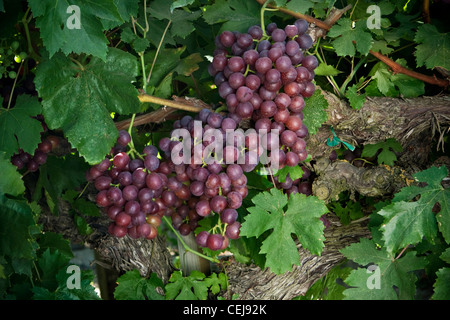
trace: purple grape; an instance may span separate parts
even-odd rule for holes
[[[195,239],[196,243],[201,247],[207,247],[207,240],[210,234],[206,231],[201,231],[196,235]]]
[[[210,234],[207,239],[207,247],[211,250],[215,251],[221,249],[223,244],[224,238],[219,234]]]

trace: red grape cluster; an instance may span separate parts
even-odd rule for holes
[[[190,133],[189,138],[192,146],[189,150],[188,161],[169,166],[165,173],[168,177],[167,186],[179,198],[185,202],[171,215],[173,225],[183,235],[187,235],[196,228],[200,219],[216,214],[220,216],[220,224],[216,232],[201,231],[196,237],[197,244],[202,247],[207,247],[212,250],[219,250],[227,247],[230,239],[239,239],[240,226],[237,209],[241,207],[243,200],[248,193],[246,172],[250,171],[258,164],[242,161],[242,165],[238,160],[248,154],[239,144],[228,141],[227,132],[234,132],[237,126],[236,120],[204,108],[195,118],[188,115],[174,122],[174,129],[184,129]],[[176,140],[172,131],[172,139],[162,138],[159,142],[159,148],[164,152],[166,157],[174,161],[173,155],[178,152],[182,153],[181,145],[184,141]],[[218,139],[214,150],[222,150],[222,157],[218,157],[216,153],[207,161],[208,147],[214,143],[218,135],[222,135],[222,139]],[[196,122],[199,127],[201,136],[197,137],[194,131]],[[215,134],[208,134],[210,131]]]
[[[266,33],[257,25],[251,26],[246,33],[224,31],[216,39],[216,48],[212,62],[209,66],[209,72],[218,88],[219,95],[225,100],[229,113],[229,117],[239,123],[243,119],[251,119],[257,131],[266,130],[268,139],[278,138],[282,147],[272,159],[278,159],[278,167],[282,169],[283,165],[295,166],[307,158],[306,144],[304,139],[309,132],[303,122],[303,110],[305,103],[304,98],[311,97],[316,88],[312,82],[315,74],[314,69],[319,65],[316,57],[312,55],[305,56],[304,52],[312,46],[312,38],[304,32],[308,29],[308,23],[302,19],[297,19],[293,25],[287,25],[284,29],[278,28],[275,23],[270,23],[266,28]],[[274,129],[279,131],[274,138]]]
[[[55,136],[50,135],[46,136],[45,133],[48,130],[44,121],[42,119],[41,121],[44,131],[41,135],[41,141],[38,145],[33,154],[26,152],[21,149],[11,157],[11,163],[15,166],[20,170],[26,168],[27,171],[32,172],[36,172],[40,166],[46,163],[48,154],[53,149],[59,144],[59,139]]]
[[[157,234],[157,228],[161,222],[161,217],[165,214],[161,199],[163,183],[166,179],[165,175],[157,172],[160,164],[157,148],[150,145],[145,147],[140,158],[131,159],[127,151],[127,146],[132,141],[128,131],[120,130],[116,145],[112,150],[109,157],[105,158],[102,162],[90,168],[86,173],[87,181],[93,182],[97,191],[96,200],[97,205],[102,208],[111,221],[108,231],[113,235],[120,238],[127,234],[133,238],[141,238],[154,239]]]

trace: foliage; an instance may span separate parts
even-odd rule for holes
[[[377,155],[377,162],[381,164],[386,164],[390,166],[394,166],[394,163],[397,159],[395,152],[399,152],[403,151],[401,144],[394,139],[390,138],[385,141],[374,144],[369,145],[365,145],[362,153],[362,157],[367,157],[371,158]],[[379,154],[378,152],[381,148],[381,152]]]
[[[242,224],[241,235],[247,237],[258,237],[268,230],[273,230],[261,244],[260,253],[265,254],[266,258],[265,267],[271,268],[271,271],[277,274],[281,274],[291,270],[293,265],[297,265],[300,263],[298,249],[290,234],[295,234],[303,247],[307,249],[313,254],[320,255],[324,246],[323,224],[320,217],[328,211],[325,205],[314,196],[308,196],[298,193],[292,194],[289,198],[279,190],[274,188],[267,192],[261,193],[253,197],[252,201],[255,206],[247,208],[250,213],[245,218],[245,222]]]
[[[89,166],[101,162],[112,148],[118,135],[116,123],[133,115],[159,109],[160,105],[138,102],[139,88],[158,97],[193,96],[215,106],[222,104],[207,67],[211,59],[216,36],[223,30],[246,32],[249,26],[262,23],[258,1],[223,0],[151,1],[127,0],[71,1],[31,0],[26,1],[0,0],[0,77],[3,100],[0,113],[0,299],[99,299],[92,286],[93,273],[82,269],[80,276],[81,289],[69,289],[69,268],[73,256],[69,241],[57,234],[43,230],[40,218],[45,214],[59,215],[62,202],[70,207],[69,213],[82,236],[91,233],[93,226],[88,220],[100,216],[100,210],[84,195],[85,173]],[[362,216],[361,203],[375,203],[376,208],[370,215],[371,240],[365,239],[342,250],[344,256],[359,265],[355,269],[337,267],[312,287],[305,297],[312,299],[415,299],[421,283],[434,290],[431,299],[450,299],[448,284],[450,280],[450,233],[449,192],[441,182],[449,175],[445,167],[428,169],[415,174],[416,181],[388,199],[372,199],[359,203],[343,197],[327,206],[315,197],[296,194],[288,196],[274,186],[258,169],[248,175],[249,195],[239,213],[242,226],[240,239],[231,243],[230,250],[241,263],[254,263],[280,275],[300,264],[297,246],[301,245],[313,254],[320,255],[324,247],[324,226],[320,217],[332,210],[345,224]],[[323,90],[333,92],[355,109],[361,109],[366,99],[375,96],[412,98],[440,93],[440,89],[404,74],[395,73],[385,64],[374,57],[371,51],[386,55],[399,65],[432,76],[437,68],[449,71],[450,34],[444,18],[437,13],[430,23],[424,24],[421,14],[421,1],[410,0],[377,2],[368,0],[329,1],[321,0],[273,0],[273,5],[324,20],[334,5],[340,9],[351,3],[352,8],[337,21],[324,38],[319,38],[308,53],[319,59],[315,82]],[[115,299],[207,299],[208,295],[219,295],[227,290],[228,280],[224,273],[212,273],[209,277],[199,271],[184,277],[180,271],[174,272],[166,285],[154,274],[145,279],[135,270],[119,276]],[[10,157],[19,150],[33,153],[44,136],[56,136],[67,143],[60,152],[52,154],[37,172],[19,171],[11,164]],[[305,101],[304,122],[313,137],[326,120],[328,103],[320,89]],[[377,163],[393,166],[397,160],[395,153],[403,151],[400,144],[391,138],[383,142],[364,146],[362,157],[377,157]],[[167,134],[167,124],[148,125],[139,132],[133,130],[133,138],[144,145]],[[278,11],[264,11],[265,25],[272,21],[285,25],[296,21],[292,16]],[[368,7],[373,4],[380,6],[380,28],[368,28]],[[283,183],[288,175],[295,180],[303,175],[302,168],[285,168],[278,172],[278,180]],[[82,9],[79,22],[73,10],[68,10],[69,5]],[[349,289],[336,284],[336,279],[344,280]],[[205,219],[204,227],[214,223]],[[47,126],[38,119],[42,114]],[[72,27],[78,21],[81,28]]]

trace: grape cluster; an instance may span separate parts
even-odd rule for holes
[[[177,208],[171,216],[173,225],[183,235],[187,235],[197,227],[200,219],[216,214],[220,216],[220,221],[216,227],[214,232],[202,231],[196,235],[196,242],[201,247],[207,247],[212,250],[219,250],[227,247],[230,239],[239,239],[240,225],[237,209],[241,207],[243,200],[248,193],[246,172],[253,170],[256,164],[238,160],[248,154],[243,146],[227,137],[227,132],[234,132],[238,124],[234,119],[204,108],[193,118],[189,114],[174,122],[173,129],[184,129],[190,132],[191,146],[187,162],[182,162],[172,166],[168,165],[167,173],[168,179],[167,186],[179,198],[184,201],[183,205]],[[177,153],[182,141],[174,139],[174,135],[171,133],[172,138],[162,138],[159,142],[159,147],[168,159],[173,159],[173,152]],[[217,141],[216,150],[222,151],[222,158],[216,154],[211,155],[210,161],[205,162],[207,155],[206,148],[215,141],[216,136],[208,134],[209,130],[214,133],[222,135],[222,139]],[[194,133],[194,126],[196,122],[201,130],[201,139],[197,139]],[[202,161],[199,163],[195,161],[196,157]]]
[[[102,208],[111,221],[108,232],[117,237],[128,235],[133,238],[153,239],[157,234],[157,229],[163,216],[171,216],[172,226],[183,235],[187,235],[198,227],[198,221],[214,213],[220,214],[221,222],[220,228],[222,232],[212,233],[205,239],[204,232],[196,238],[199,245],[215,250],[223,249],[228,246],[228,239],[235,239],[239,237],[240,224],[237,220],[237,211],[248,192],[247,179],[241,166],[237,164],[226,166],[218,161],[208,165],[194,164],[192,161],[175,165],[171,159],[171,152],[181,141],[164,137],[158,142],[166,161],[158,158],[158,150],[155,146],[147,145],[140,156],[132,160],[126,150],[131,138],[127,131],[120,130],[116,145],[111,152],[111,155],[98,164],[91,167],[86,173],[86,179],[94,183],[97,190],[96,199],[97,205]],[[233,124],[234,120],[226,118],[205,108],[196,118],[204,117],[202,124],[207,128],[207,123],[213,124],[215,120],[219,127]],[[180,120],[175,121],[174,128],[191,128],[194,122],[192,116],[185,116]]]
[[[160,164],[157,147],[150,145],[144,147],[141,157],[132,159],[127,152],[128,146],[131,141],[131,137],[127,131],[120,130],[116,144],[107,157],[98,164],[91,167],[86,173],[86,181],[93,182],[97,191],[96,198],[97,205],[102,208],[111,221],[109,228],[109,233],[119,238],[128,235],[133,238],[141,238],[154,239],[157,234],[157,228],[161,222],[165,207],[161,201],[162,187],[166,175],[156,172]]]
[[[304,99],[313,95],[315,87],[312,81],[315,75],[314,70],[318,65],[318,59],[312,55],[305,55],[305,51],[312,46],[312,38],[304,32],[308,29],[308,23],[302,19],[297,19],[295,23],[279,29],[274,22],[267,25],[265,32],[257,25],[251,26],[246,33],[224,31],[216,39],[216,48],[212,62],[209,66],[209,72],[218,88],[219,94],[226,102],[230,117],[239,123],[243,119],[251,119],[254,127],[258,132],[263,129],[267,131],[267,140],[275,138],[271,131],[278,130],[278,138],[282,147],[274,157],[269,158],[278,160],[278,167],[289,166],[295,166],[307,158],[306,144],[304,139],[309,132],[303,122],[303,109],[305,105]]]
[[[40,115],[36,117],[41,123],[44,130],[41,134],[41,141],[38,145],[33,154],[31,154],[20,149],[12,156],[10,160],[13,165],[17,167],[18,171],[25,168],[28,172],[36,172],[40,166],[46,163],[49,152],[53,150],[59,143],[59,139],[55,136],[46,134],[48,129],[42,116]]]

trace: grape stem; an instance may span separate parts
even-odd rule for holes
[[[179,234],[172,225],[172,224],[166,216],[163,216],[162,218],[166,223],[169,227],[174,233],[180,242],[183,246],[185,250],[201,257],[214,263],[219,263],[220,261],[214,258],[210,257],[207,256],[195,250],[188,246]]]
[[[8,102],[7,108],[5,109],[9,110],[10,108],[13,95],[13,91],[14,92],[18,77],[20,73],[21,69],[23,65],[24,60],[22,60],[20,65],[12,87],[10,95]]]
[[[128,128],[128,132],[130,136],[131,139],[128,145],[129,145],[130,149],[128,152],[134,159],[135,154],[136,155],[142,160],[144,160],[144,159],[135,148],[133,140],[131,131],[132,131],[133,124],[136,116],[136,114],[133,114]]]

